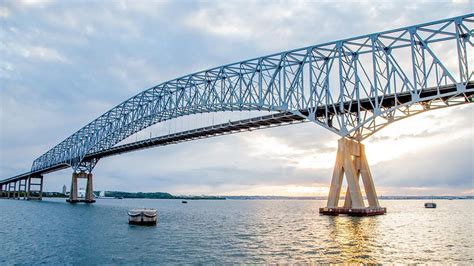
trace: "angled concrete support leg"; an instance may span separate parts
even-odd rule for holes
[[[338,206],[339,201],[339,197],[342,185],[343,178],[344,172],[343,166],[344,162],[343,163],[344,153],[344,146],[339,145],[337,153],[336,158],[335,166],[334,166],[332,179],[329,192],[327,206],[331,208],[334,208]]]
[[[356,216],[364,216],[384,214],[387,210],[379,206],[379,204],[370,170],[365,153],[364,145],[358,142],[344,138],[338,140],[338,149],[326,208],[320,208],[320,214],[332,215],[345,214]],[[343,207],[338,206],[342,183],[344,173],[346,177],[348,186]],[[359,183],[360,176],[361,176],[369,205],[366,209],[361,189]]]

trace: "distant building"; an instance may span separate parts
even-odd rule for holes
[[[85,194],[86,192],[84,188],[79,188],[77,196],[80,198],[85,198]]]
[[[62,194],[66,194],[67,190],[67,189],[66,185],[63,185],[62,192]]]

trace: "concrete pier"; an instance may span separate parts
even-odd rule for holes
[[[338,148],[327,204],[326,208],[320,208],[319,212],[324,215],[334,215],[345,214],[353,216],[365,216],[385,214],[387,209],[380,207],[375,188],[366,156],[364,144],[345,138],[341,138],[338,142]],[[346,192],[344,206],[338,207],[344,173],[346,177],[348,186]],[[365,206],[359,182],[360,175],[362,179],[369,206]]]
[[[74,203],[82,202],[89,203],[93,203],[95,202],[93,194],[93,175],[90,173],[80,172],[78,173],[73,173],[72,176],[70,195],[69,199],[67,199],[67,202]],[[78,179],[80,178],[87,179],[85,198],[79,198],[78,195]]]
[[[16,182],[12,182],[8,184],[8,196],[6,197],[11,198],[15,198],[16,196]]]
[[[18,186],[19,198],[24,199],[24,200],[27,199],[28,189],[27,191],[28,185],[28,180],[26,179],[20,179],[18,182]]]
[[[28,183],[27,200],[42,200],[43,184],[43,177],[44,176],[41,175],[37,176],[30,176],[28,179]]]

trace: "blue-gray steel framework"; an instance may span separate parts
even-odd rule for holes
[[[209,69],[168,81],[146,90],[125,101],[99,117],[33,161],[31,172],[35,172],[61,165],[70,165],[75,171],[92,170],[97,160],[85,160],[86,156],[110,149],[129,136],[157,123],[187,115],[208,112],[259,110],[293,114],[320,125],[342,136],[361,141],[393,121],[431,109],[471,102],[473,97],[458,97],[474,90],[468,83],[473,81],[472,58],[474,13],[459,17],[326,43],[270,55]],[[447,60],[441,60],[441,53],[452,48],[456,52]],[[439,88],[454,86],[455,90],[444,91]],[[409,101],[398,101],[399,98],[409,96]],[[441,51],[432,48],[441,45]],[[427,94],[427,89],[434,93]]]

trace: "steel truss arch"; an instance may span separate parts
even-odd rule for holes
[[[387,124],[413,114],[410,108],[421,106],[426,109],[437,107],[439,102],[453,105],[459,97],[465,99],[462,103],[472,102],[473,84],[474,75],[472,69],[474,13],[463,16],[311,46],[234,63],[198,72],[165,82],[144,91],[121,103],[82,128],[35,160],[32,166],[32,172],[62,164],[69,164],[76,170],[92,165],[83,162],[85,155],[110,148],[129,136],[154,124],[186,115],[208,112],[255,110],[296,114],[338,134],[360,141],[371,135]],[[450,66],[454,64],[441,58],[441,53],[432,48],[440,43],[455,52],[455,72]]]

